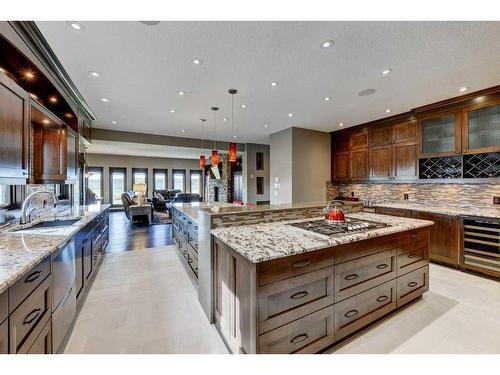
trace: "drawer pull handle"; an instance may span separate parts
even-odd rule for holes
[[[40,276],[42,272],[40,271],[35,271],[26,277],[24,281],[26,283],[30,283],[38,279]]]
[[[384,269],[388,267],[388,265],[386,264],[380,264],[375,267],[378,269]]]
[[[193,259],[189,257],[188,258],[188,263],[191,263],[189,264],[193,263]]]
[[[359,277],[359,275],[357,274],[350,274],[348,275],[343,279],[348,280],[353,280]]]
[[[418,283],[414,281],[411,282],[407,284],[409,288],[410,287],[414,287],[417,286]]]
[[[25,318],[23,321],[23,325],[28,325],[32,323],[39,315],[41,310],[42,309],[38,308],[29,313]]]
[[[376,302],[382,302],[386,301],[389,297],[384,295],[383,296],[379,296],[376,300],[378,301]]]
[[[300,343],[308,339],[310,337],[306,334],[300,334],[291,339],[290,342],[294,344]]]
[[[357,310],[351,310],[349,311],[344,314],[345,317],[350,318],[351,318],[355,316],[359,313]]]
[[[292,263],[292,266],[295,268],[299,268],[304,267],[310,264],[311,262],[308,258],[307,260],[299,261]]]
[[[416,253],[412,253],[408,255],[408,258],[411,259],[416,258],[418,255]]]
[[[298,292],[290,296],[290,298],[295,300],[303,298],[309,295],[310,294],[306,291],[300,291],[302,292]]]

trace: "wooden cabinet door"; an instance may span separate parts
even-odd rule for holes
[[[349,141],[349,145],[351,150],[358,149],[360,149],[368,147],[368,131],[366,130],[350,134]]]
[[[395,143],[406,142],[416,142],[417,138],[417,125],[416,121],[410,121],[404,123],[393,125],[393,134]]]
[[[8,320],[6,320],[2,323],[0,323],[0,354],[8,354],[9,352],[8,339],[9,338],[8,333]]]
[[[78,298],[83,289],[84,283],[85,285],[86,273],[85,275],[86,268],[84,265],[85,256],[87,243],[89,242],[89,238],[84,238],[78,247],[76,247],[75,256],[75,267],[76,271],[75,275],[76,293]]]
[[[345,180],[349,179],[349,152],[337,152],[334,156],[334,180]]]
[[[370,179],[379,180],[389,179],[393,176],[392,149],[392,145],[387,145],[389,146],[373,147],[369,149],[370,171]]]
[[[379,146],[390,145],[393,141],[393,130],[392,126],[386,126],[370,129],[369,134],[369,141],[370,147],[375,147]]]
[[[88,238],[87,236],[88,241],[84,244],[83,255],[83,271],[85,280],[86,280],[91,276],[93,267],[92,266],[92,241],[90,240],[91,236],[90,234]]]
[[[34,125],[34,173],[35,182],[39,183],[48,182],[62,182],[66,180],[67,156],[67,142],[66,129],[58,127],[54,128]]]
[[[351,175],[351,179],[356,180],[362,180],[368,178],[368,149],[363,150],[351,151],[350,155]]]
[[[412,217],[412,211],[410,210],[394,208],[378,207],[376,207],[376,213],[379,214],[395,216],[402,217]]]
[[[6,76],[0,73],[0,178],[15,178],[26,179],[28,174],[29,128],[30,121],[29,102],[29,98],[28,94]]]
[[[392,148],[393,152],[392,158],[393,162],[393,175],[395,179],[414,179],[418,178],[418,166],[417,145],[414,143],[402,143],[400,144],[394,144]]]
[[[52,324],[51,320],[49,320],[31,347],[26,354],[52,354]]]
[[[464,108],[462,112],[462,147],[464,153],[475,153],[500,152],[500,99],[481,103]]]
[[[459,265],[458,252],[458,244],[459,222],[458,217],[421,212],[414,211],[412,216],[418,219],[432,221],[434,222],[434,226],[430,228],[430,244],[429,251],[431,260],[448,264],[449,265],[457,267]]]
[[[349,149],[349,134],[345,131],[338,131],[333,133],[332,141],[333,147],[334,150],[338,152],[341,151],[348,151]]]

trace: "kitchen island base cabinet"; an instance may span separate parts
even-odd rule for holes
[[[413,230],[262,262],[253,263],[218,239],[214,239],[214,307],[215,325],[230,351],[234,353],[316,353],[321,352],[394,312],[399,308],[420,297],[428,290],[429,238],[429,228]]]
[[[8,354],[9,350],[8,345],[8,322],[6,319],[4,322],[0,324],[0,354]]]

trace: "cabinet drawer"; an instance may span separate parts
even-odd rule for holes
[[[398,244],[399,252],[404,252],[408,251],[407,248],[408,245],[414,245],[416,242],[427,241],[429,240],[429,229],[425,228],[427,229],[423,229],[416,231],[411,231],[403,233],[399,236],[398,240]]]
[[[259,299],[259,333],[263,333],[302,317],[327,306],[333,304],[333,267],[326,268],[261,286],[258,291]]]
[[[397,274],[396,269],[396,257],[397,251],[393,249],[343,263],[339,264],[335,266],[335,302],[338,302],[395,278]]]
[[[411,272],[405,275],[398,278],[397,287],[397,303],[398,307],[402,306],[407,303],[414,299],[419,297],[425,292],[429,290],[429,268],[430,267],[426,266]]]
[[[7,354],[9,353],[8,340],[8,322],[7,320],[2,323],[0,323],[0,354]]]
[[[282,258],[257,264],[258,278],[258,285],[264,285],[279,280],[285,279],[294,276],[333,265],[333,256],[325,251],[316,251],[283,258]]]
[[[414,244],[399,248],[398,263],[398,276],[405,274],[409,272],[425,266],[428,264],[429,260],[428,245],[427,241],[422,241],[414,243]]]
[[[392,311],[396,308],[396,280],[392,280],[379,286],[359,294],[343,301],[335,305],[335,335],[337,340],[357,331],[367,325]]]
[[[9,289],[9,312],[12,312],[37,286],[41,284],[44,279],[51,273],[51,268],[50,255],[41,262],[36,266],[29,271],[19,280],[13,285]]]
[[[0,293],[0,323],[2,323],[8,316],[8,290],[3,291],[5,292]]]
[[[376,207],[376,213],[379,214],[395,216],[400,217],[412,217],[412,210],[394,208],[384,207]]]
[[[36,339],[31,347],[26,354],[52,354],[52,324],[51,320],[49,320]]]
[[[314,353],[334,342],[333,306],[329,306],[286,325],[259,336],[259,353],[279,354],[298,353]]]
[[[198,273],[198,261],[197,254],[192,248],[188,247],[187,250],[187,260],[189,265],[197,277]]]
[[[50,318],[51,312],[51,303],[52,299],[51,290],[51,278],[47,277],[35,290],[10,316],[9,320],[10,342],[10,353],[26,353]]]
[[[197,232],[191,231],[193,230],[188,230],[187,233],[187,241],[190,246],[197,252],[198,250],[198,241]]]

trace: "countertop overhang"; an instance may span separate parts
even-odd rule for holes
[[[348,217],[390,224],[387,227],[330,238],[326,236],[291,226],[286,224],[304,221],[313,219],[283,221],[277,222],[213,228],[210,233],[253,263],[257,263],[336,246],[416,229],[428,227],[434,225],[432,221],[412,219],[362,212],[345,215]]]
[[[460,205],[459,203],[453,205],[442,203],[415,201],[396,201],[392,202],[388,202],[380,202],[375,204],[375,207],[387,208],[402,209],[446,215],[451,216],[466,216],[492,218],[499,219],[500,217],[500,206],[499,208],[477,205],[473,206],[469,205]]]

